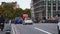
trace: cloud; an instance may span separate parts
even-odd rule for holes
[[[25,9],[26,8],[30,8],[30,4],[31,0],[19,0],[18,3],[19,4],[21,8]]]

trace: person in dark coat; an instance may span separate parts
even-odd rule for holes
[[[2,17],[0,12],[0,28],[2,32],[4,28],[4,24],[5,20],[3,16]]]

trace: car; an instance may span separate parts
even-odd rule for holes
[[[19,21],[19,17],[16,17],[15,20],[15,24],[19,24],[18,21]]]
[[[19,18],[18,23],[22,24],[23,20],[22,18]]]
[[[16,17],[15,20],[15,24],[22,24],[23,20],[21,17]]]
[[[24,22],[23,20],[23,25],[28,24],[33,24],[33,23],[32,19],[28,18],[25,18]]]
[[[57,27],[58,31],[58,34],[60,34],[60,19],[58,19],[58,23]]]

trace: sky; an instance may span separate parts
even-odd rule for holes
[[[2,1],[3,2],[13,2],[17,1],[17,5],[18,4],[20,8],[24,9],[29,8],[30,10],[30,6],[31,0],[0,0],[0,5]]]

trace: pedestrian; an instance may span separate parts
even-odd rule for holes
[[[40,18],[39,23],[42,23],[44,21],[41,19]]]
[[[5,20],[3,16],[2,17],[0,12],[0,28],[2,32],[4,28],[4,24]]]
[[[45,23],[45,20],[43,20],[43,23]]]
[[[34,18],[32,18],[33,22],[36,23],[37,23],[36,19]]]

